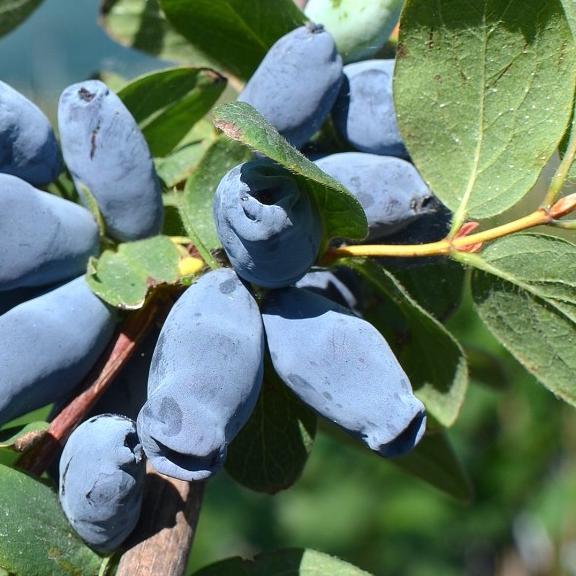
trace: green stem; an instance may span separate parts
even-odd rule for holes
[[[542,207],[546,209],[551,207],[556,201],[564,185],[570,169],[576,157],[576,125],[573,125],[568,146],[565,154],[553,177],[543,202]]]
[[[60,196],[64,199],[71,200],[73,199],[71,194],[70,193],[61,181],[59,177],[53,183],[54,186],[57,190]]]
[[[195,232],[193,223],[189,221],[189,220],[187,211],[181,200],[177,206],[185,229],[192,243],[199,254],[211,270],[215,270],[221,266],[209,250],[207,246],[205,246],[201,239]]]
[[[558,228],[570,230],[576,230],[576,220],[569,220],[565,221],[557,221],[551,222],[551,226]]]

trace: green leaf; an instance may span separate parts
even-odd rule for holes
[[[160,4],[172,26],[181,34],[186,37],[193,47],[209,57],[221,69],[229,71],[241,78],[249,78],[274,42],[284,35],[305,22],[305,17],[296,7],[292,0],[222,0],[216,2],[211,0],[161,0]]]
[[[320,170],[317,166],[289,144],[254,108],[244,102],[235,102],[219,106],[214,111],[215,125],[229,137],[242,143],[263,154],[289,170],[296,176],[302,187],[312,195],[319,209],[323,221],[325,239],[339,237],[360,240],[367,235],[367,223],[365,214],[359,202],[338,182]]]
[[[15,576],[98,576],[102,559],[79,539],[69,525],[59,505],[57,497],[48,487],[36,480],[16,470],[0,465],[0,555],[0,567]]]
[[[229,447],[225,466],[228,473],[239,483],[253,490],[272,494],[288,488],[297,481],[303,470],[313,446],[317,423],[317,417],[283,385],[268,362],[266,366],[263,386],[258,402],[250,419]]]
[[[373,262],[367,260],[342,262],[352,265],[377,291],[381,293],[403,318],[408,331],[403,337],[402,345],[395,351],[402,366],[408,375],[416,394],[424,403],[428,411],[444,426],[451,426],[456,420],[465,396],[468,383],[468,373],[464,353],[460,345],[441,323],[422,308],[406,291],[394,276]],[[386,313],[376,327],[385,335],[390,330]],[[395,348],[395,343],[391,341],[391,346]]]
[[[163,181],[167,188],[171,188],[186,181],[189,176],[193,173],[205,153],[217,137],[217,132],[210,121],[205,117],[193,126],[184,139],[171,154],[163,158],[155,158],[155,165],[158,175]]]
[[[576,245],[561,238],[535,234],[518,234],[501,239],[487,247],[480,255],[464,254],[466,262],[476,267],[472,277],[473,299],[479,315],[493,333],[527,370],[555,394],[576,407]]]
[[[31,423],[9,428],[5,428],[0,431],[0,448],[9,448],[18,451],[18,446],[26,436],[35,434],[48,429],[50,423],[44,422],[31,422]]]
[[[166,156],[184,138],[195,124],[208,113],[226,87],[226,79],[210,69],[190,68],[174,68],[144,75],[134,80],[120,90],[119,95],[138,123],[150,147],[153,156]]]
[[[89,188],[82,183],[79,183],[77,187],[79,193],[83,200],[87,209],[89,210],[97,224],[100,238],[104,238],[106,234],[106,227],[104,219],[100,210],[99,204]]]
[[[210,263],[214,259],[210,251],[218,249],[220,245],[215,226],[212,211],[213,197],[220,180],[231,168],[249,159],[251,155],[248,149],[233,141],[221,137],[216,139],[208,149],[190,178],[187,182],[180,203],[180,214],[187,233],[206,262]]]
[[[0,0],[0,37],[8,33],[21,24],[42,4],[43,0]]]
[[[576,38],[576,0],[561,0],[569,24],[574,38]],[[573,111],[569,129],[566,133],[560,146],[560,153],[563,158],[569,142],[570,135],[576,130],[576,115]],[[576,165],[574,162],[567,176],[572,179],[576,178]],[[576,107],[576,99],[574,104]]]
[[[569,128],[566,132],[560,145],[559,152],[562,159],[563,159],[566,153],[567,149],[569,145],[570,138],[576,129],[576,108],[572,114]],[[568,179],[572,179],[576,178],[576,163],[573,162],[568,172],[567,177]],[[576,100],[575,103],[576,106]]]
[[[209,58],[195,50],[184,37],[177,33],[166,19],[159,5],[158,0],[102,0],[100,20],[108,35],[120,44],[146,52],[162,59],[190,65],[203,66],[210,66],[212,63]]]
[[[2,431],[6,430],[10,428],[15,428],[30,424],[35,423],[42,421],[47,421],[52,411],[52,405],[50,404],[28,413],[18,417],[11,421],[7,423],[2,427]]]
[[[194,576],[370,576],[370,574],[334,557],[313,550],[303,549],[289,549],[258,555],[252,560],[246,560],[239,558],[231,558],[206,567],[194,573]]]
[[[458,500],[468,503],[473,499],[473,487],[467,473],[454,450],[446,433],[440,429],[428,432],[414,450],[403,456],[389,461],[411,474],[417,477]]]
[[[142,306],[149,289],[159,284],[177,282],[179,278],[179,255],[177,247],[166,236],[156,236],[151,238],[134,242],[120,244],[116,251],[108,250],[102,253],[99,259],[92,259],[87,274],[87,281],[94,292],[104,300],[113,306],[124,309],[137,309]]]
[[[501,213],[522,198],[531,188],[561,140],[570,118],[576,78],[576,57],[574,39],[559,0],[478,0],[472,3],[468,0],[407,0],[402,18],[394,88],[399,127],[415,164],[436,195],[453,211],[459,210],[457,220],[467,215],[471,218],[482,219]]]
[[[452,315],[459,306],[462,300],[464,287],[465,269],[459,264],[446,258],[414,268],[393,270],[393,275],[397,278],[412,297],[426,310],[442,322]]]
[[[179,199],[180,193],[176,191],[163,193],[164,213],[163,234],[167,236],[180,237],[186,236],[186,232],[183,226],[179,209]]]
[[[185,144],[175,150],[169,155],[163,158],[156,158],[154,161],[157,174],[167,188],[172,188],[185,181],[192,173],[205,153],[210,143],[205,139]]]

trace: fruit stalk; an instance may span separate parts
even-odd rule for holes
[[[565,154],[554,175],[551,182],[545,198],[542,204],[543,208],[550,208],[556,201],[563,188],[576,156],[576,131],[573,127]]]
[[[182,576],[185,572],[188,556],[195,533],[200,511],[204,488],[204,482],[187,482],[168,477],[155,472],[149,466],[147,476],[142,515],[133,535],[128,542],[128,549],[122,556],[115,576],[155,576],[159,574],[166,576]]]
[[[413,257],[443,255],[447,255],[453,252],[464,251],[468,247],[490,241],[540,225],[550,225],[555,224],[555,220],[573,212],[576,208],[576,194],[572,194],[559,200],[548,210],[541,208],[524,217],[494,228],[477,233],[458,237],[452,240],[445,239],[437,242],[417,245],[360,245],[339,247],[328,250],[322,259],[322,264],[328,264],[340,258],[347,257]]]

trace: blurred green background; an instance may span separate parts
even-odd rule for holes
[[[489,384],[474,378],[461,417],[449,434],[474,484],[475,498],[468,504],[459,503],[385,461],[347,444],[338,443],[330,434],[321,433],[302,478],[292,489],[275,496],[258,495],[242,489],[223,473],[209,483],[190,562],[190,571],[231,555],[250,556],[257,552],[295,546],[310,547],[341,557],[377,575],[444,576],[458,575],[489,576],[576,575],[576,522],[572,507],[576,497],[576,418],[572,409],[560,402],[533,380],[489,335],[466,303],[448,325],[460,340],[491,355]],[[61,89],[104,69],[129,78],[167,64],[115,44],[97,25],[98,0],[46,0],[25,24],[0,40],[0,78],[20,89],[53,115]]]

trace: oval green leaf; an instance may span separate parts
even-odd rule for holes
[[[465,271],[463,267],[457,263],[446,258],[428,264],[416,266],[412,268],[405,268],[399,267],[391,271],[407,291],[423,308],[429,312],[442,323],[457,310],[462,300],[464,289]]]
[[[225,174],[235,166],[249,159],[251,155],[249,150],[237,142],[219,136],[209,147],[191,176],[187,181],[184,192],[180,197],[179,205],[181,218],[187,233],[206,262],[212,267],[217,267],[211,252],[221,247],[217,234],[212,211],[213,197],[220,181]]]
[[[11,31],[20,25],[42,4],[43,0],[0,0],[0,37]]]
[[[352,565],[334,557],[313,550],[301,549],[290,549],[255,556],[254,560],[246,560],[239,558],[234,558],[222,561],[195,572],[193,576],[371,576],[370,574]]]
[[[407,0],[402,18],[394,86],[396,108],[400,129],[414,162],[437,196],[457,214],[456,221],[461,224],[465,217],[481,219],[499,214],[520,200],[531,188],[558,145],[569,123],[576,80],[576,57],[574,39],[559,0],[479,0],[472,3],[468,0]]]
[[[190,175],[194,172],[205,153],[210,146],[217,137],[217,133],[212,124],[212,122],[205,117],[194,125],[179,145],[167,156],[155,159],[155,165],[157,173],[167,188],[172,188],[185,182]]]
[[[56,494],[44,484],[16,470],[0,465],[0,555],[0,568],[15,576],[99,576],[103,559],[85,545],[70,527],[60,507]]]
[[[193,48],[208,56],[219,69],[228,71],[241,78],[249,78],[274,42],[282,36],[305,22],[305,17],[291,0],[217,0],[160,0],[160,5],[173,27],[188,40]]]
[[[247,103],[235,102],[219,106],[214,111],[214,124],[227,136],[242,143],[266,156],[291,171],[304,187],[314,198],[323,220],[325,239],[337,237],[361,240],[366,236],[368,231],[366,217],[361,205],[341,184],[320,170],[317,166],[289,144],[266,119]]]
[[[132,81],[121,89],[118,94],[138,123],[147,141],[153,156],[157,157],[166,156],[179,144],[197,122],[205,116],[216,102],[226,87],[226,79],[213,70],[201,68],[175,68],[144,75]]]
[[[134,242],[120,244],[116,251],[110,250],[105,251],[98,259],[91,260],[87,274],[87,281],[93,291],[104,300],[113,306],[123,309],[137,309],[143,306],[147,294],[150,289],[159,284],[173,284],[179,280],[179,264],[180,258],[177,246],[166,236],[156,236],[151,238]]]
[[[472,287],[475,306],[481,318],[500,341],[530,373],[555,394],[572,405],[576,405],[576,245],[557,237],[534,234],[518,234],[498,240],[482,252],[481,256],[465,255],[466,261],[477,268],[472,277]]]
[[[164,15],[157,0],[103,0],[100,11],[100,20],[103,27],[110,37],[122,45],[137,49],[166,60],[178,62],[184,64],[200,66],[211,66],[212,62],[209,58],[195,50],[184,37],[175,31]]]
[[[290,487],[297,481],[303,470],[313,446],[317,423],[316,415],[294,396],[289,389],[280,382],[270,362],[266,362],[263,387],[257,404],[248,422],[229,447],[225,466],[228,473],[240,484],[255,491],[273,494]]]

